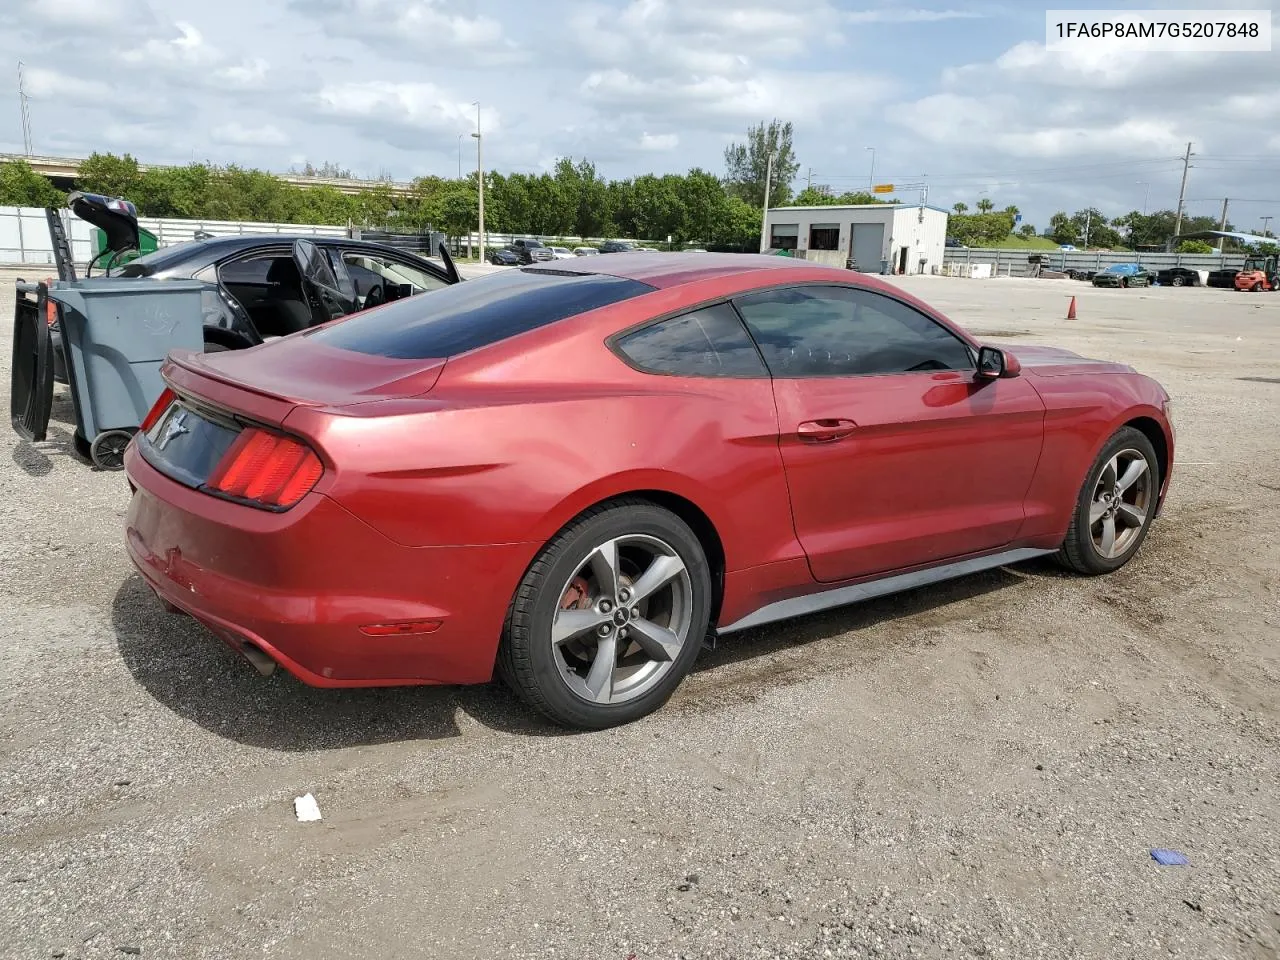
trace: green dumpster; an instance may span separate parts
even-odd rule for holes
[[[125,251],[118,260],[113,261],[113,266],[126,263],[140,256],[155,252],[158,248],[158,241],[155,235],[144,228],[138,227],[139,244],[136,251]],[[92,255],[95,262],[108,250],[108,243],[105,231],[95,226],[91,231],[92,247]]]

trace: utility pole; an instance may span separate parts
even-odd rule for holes
[[[1266,237],[1268,234],[1267,226],[1268,222],[1272,220],[1274,217],[1269,215],[1261,217],[1262,225],[1262,236]]]
[[[1192,143],[1188,142],[1186,152],[1184,159],[1184,168],[1182,176],[1175,223],[1174,232],[1175,239],[1180,232],[1181,223],[1183,215],[1185,192],[1190,159],[1193,155],[1191,150]]]
[[[31,157],[33,152],[30,122],[29,99],[25,91],[24,74],[24,64],[20,59],[17,64],[18,70],[18,87],[24,148],[25,155]]]
[[[812,189],[812,169],[810,166],[807,170],[807,189]]]
[[[1149,196],[1150,183],[1146,182],[1140,181],[1136,184],[1144,186],[1144,200],[1142,212],[1143,216],[1147,215]]]
[[[874,189],[875,181],[874,175],[875,169],[875,163],[876,151],[874,147],[869,147],[865,148],[871,153],[871,161],[869,177],[869,191]]]
[[[1224,198],[1220,224],[1220,232],[1226,232],[1229,198]],[[1221,240],[1224,238],[1220,238],[1219,246],[1221,246]]]
[[[764,199],[764,206],[761,231],[760,252],[764,253],[768,248],[768,240],[767,236],[769,200],[772,171],[773,153],[771,149],[767,158],[766,177]]]
[[[1088,244],[1091,222],[1091,207],[1086,212],[1086,220],[1084,236],[1084,245],[1087,250]]]
[[[476,132],[471,135],[477,140],[478,205],[479,229],[479,258],[483,263],[485,256],[484,192],[484,181],[482,157],[482,141],[480,111],[480,105],[477,100],[474,104],[477,110]]]
[[[457,176],[460,181],[462,177],[462,166],[461,143],[461,139],[465,134],[459,132],[457,140]]]

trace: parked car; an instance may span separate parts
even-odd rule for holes
[[[1201,277],[1199,271],[1181,266],[1159,270],[1156,274],[1155,281],[1162,286],[1198,286],[1202,285]]]
[[[514,266],[522,264],[519,256],[514,250],[507,248],[502,248],[493,251],[489,258],[489,262],[496,265]]]
[[[575,255],[570,249],[563,247],[553,246],[549,248],[552,254],[555,259],[572,259]]]
[[[112,272],[114,278],[191,279],[206,281],[204,341],[207,351],[232,350],[254,346],[270,338],[283,336],[368,308],[457,283],[461,278],[442,243],[440,264],[385,244],[340,238],[269,234],[208,237],[175,244],[130,261]],[[51,330],[54,349],[54,379],[66,383],[66,366],[57,326]]]
[[[1134,556],[1163,505],[1175,450],[1169,398],[1159,384],[1127,367],[1046,346],[986,346],[924,303],[874,276],[773,256],[647,254],[499,272],[238,354],[173,353],[162,371],[168,388],[125,453],[131,495],[124,540],[133,563],[166,605],[194,616],[266,674],[281,666],[303,682],[322,687],[487,682],[496,671],[532,705],[560,724],[595,729],[628,722],[657,709],[688,673],[710,629],[721,635],[1042,555],[1086,575],[1113,572]]]
[[[967,249],[967,246],[958,240],[952,237],[947,237],[945,240],[945,247],[950,248]]]
[[[632,252],[637,248],[637,245],[629,241],[617,240],[606,240],[599,246],[599,252],[603,254],[609,253]]]
[[[1092,275],[1090,281],[1094,287],[1121,287],[1150,286],[1150,274],[1138,264],[1134,263],[1127,264],[1114,264]]]
[[[521,263],[526,264],[549,261],[556,259],[551,249],[535,239],[517,238],[508,247],[519,259]]]
[[[574,255],[578,257],[599,255],[601,251],[597,248],[592,246],[578,246],[573,249]]]
[[[1233,268],[1225,268],[1209,272],[1206,285],[1213,288],[1235,289],[1235,282],[1240,270]]]

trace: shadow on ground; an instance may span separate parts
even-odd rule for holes
[[[68,394],[54,396],[46,440],[36,443],[20,439],[11,452],[16,465],[31,477],[44,477],[53,471],[55,458],[69,458],[83,465],[90,462],[76,447],[74,433],[76,425],[74,408]]]
[[[161,705],[215,734],[247,745],[287,751],[307,752],[402,741],[443,739],[462,735],[456,719],[459,711],[486,728],[523,736],[560,736],[574,733],[552,725],[522,703],[499,682],[471,687],[408,687],[341,690],[310,688],[278,669],[272,677],[263,677],[191,617],[165,612],[144,580],[136,574],[123,581],[112,604],[112,621],[123,662],[136,679]],[[703,651],[693,670],[722,690],[734,686],[735,673],[745,661],[864,630],[881,622],[919,614],[1016,585],[1028,574],[1049,573],[1051,568],[1036,563],[1024,565],[1024,573],[1001,569],[725,637],[714,650]],[[765,676],[743,670],[742,680],[770,688],[844,666],[844,662],[807,662],[804,671],[786,670]]]

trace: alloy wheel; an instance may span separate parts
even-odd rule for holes
[[[691,575],[675,549],[663,540],[646,534],[631,534],[610,539],[594,548],[563,585],[552,623],[550,641],[561,676],[575,696],[594,704],[617,704],[636,699],[657,685],[670,670],[689,640],[694,608]]]
[[[1132,448],[1126,448],[1113,455],[1098,477],[1091,499],[1089,514],[1089,529],[1094,548],[1100,557],[1111,560],[1124,555],[1137,540],[1148,521],[1154,503],[1152,473],[1144,453]]]

